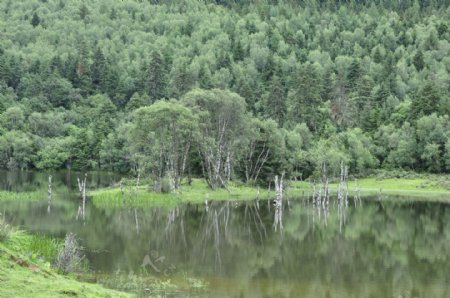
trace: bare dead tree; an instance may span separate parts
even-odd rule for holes
[[[48,177],[48,206],[47,211],[49,214],[51,210],[52,196],[52,177],[50,174]]]
[[[136,233],[139,234],[139,224],[137,212],[137,210],[135,207],[134,211],[134,215],[135,223]]]
[[[273,226],[276,232],[278,225],[280,229],[280,232],[283,228],[282,221],[282,208],[283,188],[283,184],[284,172],[279,180],[277,174],[274,179],[276,197],[274,201],[275,211],[274,223]]]
[[[139,168],[138,170],[138,174],[136,179],[136,183],[135,192],[137,195],[139,188],[140,180],[141,172]]]
[[[77,219],[77,221],[80,215],[81,215],[83,219],[84,222],[85,218],[85,214],[86,198],[86,187],[87,173],[85,173],[84,178],[82,181],[78,176],[77,178],[78,186],[80,193],[80,205],[78,210]]]

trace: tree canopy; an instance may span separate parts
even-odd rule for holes
[[[12,169],[55,169],[65,167],[78,169],[142,170],[159,181],[170,175],[175,188],[185,174],[205,177],[212,188],[223,186],[231,179],[267,181],[275,173],[305,177],[314,173],[325,160],[333,169],[342,159],[354,174],[362,174],[375,168],[403,168],[440,173],[450,171],[450,127],[448,115],[450,111],[450,8],[446,1],[405,0],[401,1],[274,1],[193,1],[181,0],[159,1],[116,1],[102,0],[84,1],[0,1],[0,26],[2,34],[0,49],[0,167]]]

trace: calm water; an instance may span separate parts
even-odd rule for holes
[[[86,248],[92,270],[109,274],[125,273],[148,274],[176,280],[182,276],[201,278],[209,283],[209,291],[205,296],[222,297],[450,297],[450,205],[434,203],[396,203],[367,199],[355,205],[351,198],[348,207],[339,209],[333,199],[327,209],[318,208],[306,200],[291,200],[282,204],[281,225],[274,222],[276,211],[270,201],[226,202],[211,202],[206,205],[181,204],[171,209],[166,207],[101,209],[88,202],[85,222],[76,219],[79,201],[76,192],[76,174],[60,173],[54,179],[57,187],[51,213],[47,213],[46,197],[40,202],[0,202],[0,211],[11,222],[32,232],[42,233],[62,238],[68,232],[75,232]],[[31,190],[41,187],[46,188],[46,174],[31,174],[13,178],[11,173],[2,172],[0,180],[0,188],[15,190]],[[114,184],[118,179],[117,175],[107,174],[91,175],[88,184],[94,187]]]

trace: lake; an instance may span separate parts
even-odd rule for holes
[[[262,200],[209,202],[200,204],[180,204],[175,207],[161,206],[134,208],[125,205],[121,208],[100,208],[87,201],[85,221],[77,217],[79,202],[76,184],[76,173],[61,172],[54,175],[54,192],[51,212],[47,213],[47,196],[37,202],[0,201],[0,212],[13,224],[33,233],[39,233],[63,239],[67,232],[75,233],[86,250],[90,269],[98,276],[139,275],[169,279],[176,284],[191,278],[208,284],[207,291],[166,292],[166,296],[261,297],[447,297],[450,292],[450,205],[441,203],[396,202],[394,198],[382,198],[370,197],[355,201],[351,195],[346,206],[340,206],[333,197],[325,208],[313,203],[311,199],[303,198],[284,200],[281,208],[276,208],[272,201]],[[47,188],[47,175],[42,173],[0,172],[0,186],[3,190],[28,191]],[[89,174],[88,189],[116,184],[120,177],[112,173]]]

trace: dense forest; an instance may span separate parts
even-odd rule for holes
[[[124,172],[140,172],[154,177],[157,182],[168,176],[178,186],[184,176],[203,176],[212,188],[219,187],[234,179],[247,182],[265,181],[284,171],[289,177],[306,177],[319,171],[325,162],[329,172],[336,172],[342,160],[353,174],[364,175],[377,168],[398,168],[437,173],[450,172],[450,6],[448,2],[435,0],[365,1],[310,0],[306,1],[191,1],[98,0],[86,1],[39,0],[23,1],[3,0],[0,4],[0,167],[7,169],[50,169],[71,168],[75,170],[103,169]]]

